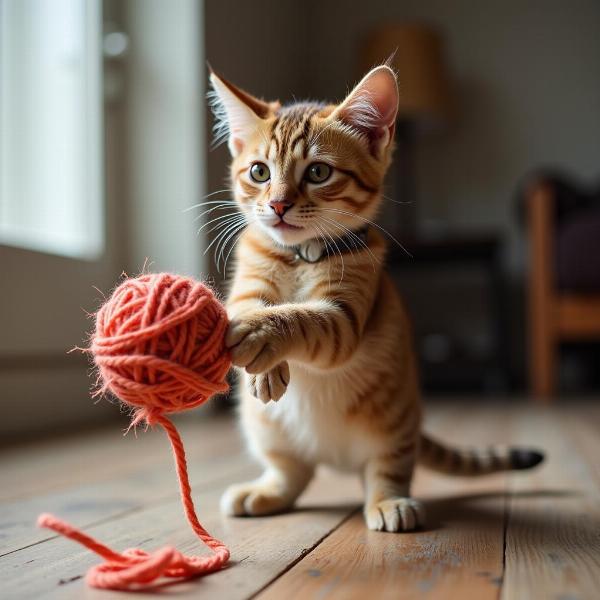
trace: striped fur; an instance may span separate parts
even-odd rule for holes
[[[410,322],[400,299],[383,267],[387,243],[377,226],[370,226],[365,243],[353,248],[340,247],[315,265],[296,259],[294,246],[316,239],[332,242],[374,220],[381,202],[383,179],[390,161],[398,95],[395,76],[386,65],[370,72],[340,106],[303,102],[285,107],[255,99],[213,74],[212,79],[219,108],[217,132],[227,137],[232,156],[231,177],[235,198],[247,224],[236,245],[236,268],[227,305],[232,322],[227,339],[234,363],[243,370],[240,403],[242,425],[250,448],[266,469],[258,480],[234,486],[225,493],[222,505],[226,513],[254,515],[271,513],[289,508],[308,483],[318,462],[363,473],[365,484],[365,517],[369,528],[390,531],[410,530],[423,523],[423,507],[409,495],[413,469],[418,459],[430,467],[459,474],[491,472],[515,467],[512,454],[503,452],[470,453],[448,449],[420,434],[421,412],[416,360],[412,344]],[[332,170],[330,177],[319,184],[307,179],[308,167],[314,163],[326,163]],[[271,177],[261,182],[253,179],[251,170],[254,163],[266,165]],[[282,218],[268,203],[274,200],[289,208]]]

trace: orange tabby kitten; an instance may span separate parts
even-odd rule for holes
[[[424,523],[422,503],[410,497],[411,478],[416,461],[443,472],[465,475],[531,467],[543,460],[540,453],[523,449],[467,451],[448,448],[421,433],[421,409],[415,353],[412,346],[410,323],[402,303],[383,267],[386,245],[381,228],[373,223],[382,199],[383,178],[390,161],[399,93],[394,72],[385,64],[370,71],[340,105],[299,103],[288,106],[263,102],[212,73],[217,137],[227,138],[232,157],[230,181],[244,221],[233,221],[232,231],[245,227],[236,249],[237,265],[227,307],[232,321],[227,340],[234,364],[244,370],[241,392],[241,420],[250,449],[266,468],[259,479],[230,487],[222,498],[222,509],[230,515],[265,515],[290,508],[305,488],[319,462],[362,474],[365,487],[364,514],[368,528],[393,532],[411,530]]]

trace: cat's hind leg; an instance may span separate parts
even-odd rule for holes
[[[364,474],[365,490],[365,496],[364,516],[369,529],[378,531],[397,532],[413,530],[418,527],[424,525],[424,509],[422,503],[410,497],[410,485],[416,456],[415,448],[411,447],[392,452],[372,459],[366,465]]]
[[[276,452],[267,452],[263,458],[267,465],[262,475],[255,480],[230,486],[223,495],[221,502],[221,508],[224,513],[231,516],[256,516],[272,514],[284,511],[290,508],[309,482],[313,474],[313,468],[291,456]]]
[[[304,490],[314,474],[314,465],[302,460],[290,445],[289,438],[283,430],[281,424],[270,418],[263,402],[253,397],[247,389],[241,389],[241,417],[242,425],[251,453],[264,465],[264,472],[260,477],[254,480],[230,486],[221,498],[221,511],[230,516],[255,516],[273,514],[289,509]]]

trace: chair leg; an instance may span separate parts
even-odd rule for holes
[[[537,402],[549,402],[556,391],[557,343],[555,312],[557,302],[554,281],[554,268],[553,209],[554,201],[552,189],[546,185],[534,185],[528,195],[528,216],[530,239],[530,267],[528,279],[529,360],[530,381],[531,391]]]
[[[549,323],[537,319],[538,322],[534,324],[532,334],[532,340],[529,361],[530,359],[530,377],[532,392],[536,401],[542,403],[550,403],[556,392],[556,376],[558,364],[557,358],[557,344],[549,329]]]

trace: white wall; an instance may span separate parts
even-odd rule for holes
[[[161,0],[128,0],[125,6],[125,23],[131,45],[127,61],[127,84],[125,117],[127,148],[123,211],[127,224],[126,253],[126,267],[131,274],[139,274],[147,260],[151,270],[166,270],[200,277],[206,271],[202,250],[204,246],[202,238],[196,235],[199,224],[193,220],[194,212],[183,212],[203,198],[205,186],[205,159],[204,130],[205,86],[202,32],[203,2],[196,0],[178,0],[172,3]]]

